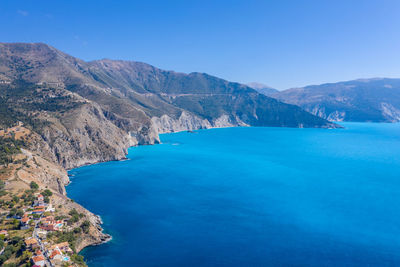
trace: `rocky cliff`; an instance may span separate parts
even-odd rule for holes
[[[31,146],[48,159],[60,163],[65,169],[102,161],[124,159],[128,146],[159,143],[158,133],[200,129],[215,127],[242,126],[330,127],[336,126],[295,106],[282,103],[259,93],[247,86],[230,82],[202,73],[185,74],[162,70],[147,64],[138,62],[103,60],[88,62],[75,58],[45,44],[10,43],[0,43],[0,75],[4,81],[0,85],[0,126],[20,120],[38,134],[37,142]]]

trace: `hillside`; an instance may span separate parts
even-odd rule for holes
[[[0,43],[0,78],[1,124],[6,126],[21,120],[42,137],[33,147],[68,169],[85,164],[123,158],[128,147],[139,144],[153,144],[159,142],[158,133],[215,127],[238,126],[334,127],[335,125],[304,111],[296,106],[285,104],[259,93],[247,86],[230,82],[202,73],[185,74],[162,70],[145,63],[105,59],[91,62],[87,62],[73,57],[45,44],[11,43]]]
[[[325,119],[332,121],[382,122],[396,122],[400,121],[400,79],[377,78],[375,79],[363,79],[344,82],[323,84],[285,90],[277,93],[269,94],[281,101],[299,106],[308,111]]]

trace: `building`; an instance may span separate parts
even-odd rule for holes
[[[36,238],[29,238],[25,239],[26,248],[27,247],[33,249],[35,249],[39,247],[38,240],[37,242]]]
[[[57,260],[62,261],[64,257],[63,256],[60,250],[59,249],[55,249],[55,251],[54,249],[50,255],[50,259],[55,260]]]
[[[32,261],[34,265],[41,266],[43,266],[41,267],[45,266],[45,258],[41,255],[36,256],[32,257]]]
[[[0,235],[8,236],[8,234],[7,230],[1,230],[0,233]]]
[[[43,206],[37,206],[39,207],[35,207],[34,211],[32,211],[32,214],[41,214],[45,212],[45,208],[44,210]]]
[[[44,201],[44,198],[42,194],[39,194],[37,199],[40,203],[40,201]]]
[[[40,228],[47,231],[60,231],[64,224],[62,220],[54,220],[54,217],[52,216],[47,216],[41,220],[41,223]]]
[[[69,246],[69,243],[67,242],[61,242],[63,243],[59,243],[54,245],[49,248],[50,251],[53,250],[59,249],[60,250],[63,252],[67,253],[71,253],[73,252]]]
[[[22,216],[21,223],[21,230],[26,230],[30,228],[29,223],[30,218],[27,216],[25,214],[23,218]]]

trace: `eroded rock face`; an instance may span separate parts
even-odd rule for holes
[[[210,122],[209,120],[201,118],[195,115],[183,111],[178,119],[171,118],[170,116],[166,115],[159,117],[153,117],[152,119],[153,127],[159,134],[183,131],[189,131],[201,129],[218,128],[228,127],[243,126],[249,126],[236,117],[234,121],[227,115],[223,115]]]
[[[382,102],[381,105],[381,109],[383,114],[387,119],[388,121],[393,122],[399,122],[400,120],[400,109],[396,108],[392,105],[388,103]]]
[[[200,118],[194,115],[184,112],[183,111],[178,119],[174,119],[169,116],[165,114],[160,117],[153,117],[152,120],[153,126],[157,133],[166,133],[184,131],[190,130],[205,129],[211,128],[212,126],[208,120]]]
[[[37,183],[43,187],[47,187],[63,195],[66,195],[65,187],[69,182],[69,178],[65,169],[59,165],[43,158],[37,154],[28,150],[22,149],[22,153],[25,155],[27,160],[25,165],[20,169],[16,170],[15,177],[26,183],[28,185],[33,181]]]
[[[138,141],[106,119],[102,113],[100,108],[92,104],[87,104],[69,114],[61,119],[52,121],[52,124],[44,128],[41,134],[43,141],[47,143],[59,163],[67,169],[98,162],[121,159],[125,157],[126,149],[130,146],[138,144]]]

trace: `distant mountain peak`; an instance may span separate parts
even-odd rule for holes
[[[269,96],[278,92],[279,92],[278,90],[267,85],[261,83],[255,82],[251,82],[247,84],[245,84],[249,87],[254,89],[260,93],[265,95]]]
[[[272,96],[279,100],[287,103],[297,105],[310,112],[321,117],[332,121],[387,122],[400,122],[400,79],[384,78],[364,78],[355,80],[307,86],[302,88],[293,88],[279,92]]]

